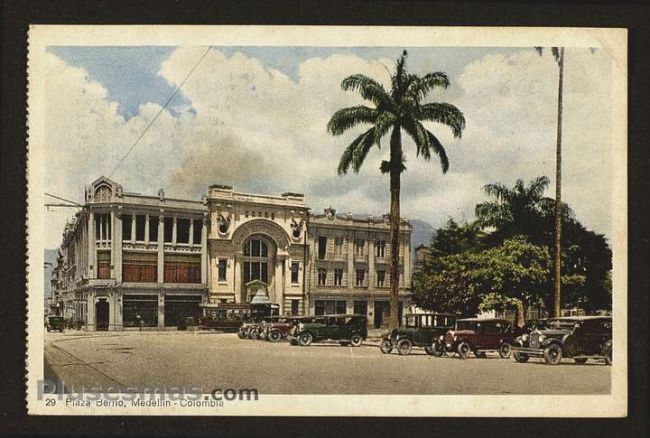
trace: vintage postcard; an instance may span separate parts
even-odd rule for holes
[[[110,26],[34,25],[29,30],[28,81],[28,316],[27,403],[31,415],[465,416],[572,417],[619,417],[627,415],[627,33],[625,29],[549,28],[219,26]]]

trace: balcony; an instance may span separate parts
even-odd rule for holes
[[[158,247],[158,242],[148,242],[150,243],[142,242],[135,242],[123,242],[122,246],[123,250],[128,251],[145,251],[143,252],[149,251],[153,252],[157,251]]]
[[[188,244],[180,244],[178,243],[175,245],[171,243],[164,243],[164,251],[169,252],[187,254],[201,254],[202,248],[200,244],[195,244],[191,246]]]

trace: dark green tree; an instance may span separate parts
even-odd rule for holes
[[[445,227],[437,229],[434,237],[432,241],[432,252],[436,255],[444,255],[455,254],[467,251],[476,251],[484,248],[483,240],[485,235],[477,221],[464,223],[460,225],[451,217]]]
[[[380,82],[361,74],[356,74],[343,79],[341,86],[344,91],[358,91],[364,99],[370,102],[372,106],[362,105],[344,108],[336,112],[328,122],[327,129],[332,135],[337,136],[360,125],[371,125],[349,145],[341,157],[338,169],[339,176],[345,174],[351,169],[355,172],[359,171],[372,147],[381,148],[381,139],[386,135],[390,135],[390,160],[381,162],[380,171],[389,174],[391,199],[390,212],[391,265],[390,286],[390,327],[397,327],[398,323],[399,243],[401,174],[406,170],[401,134],[402,130],[415,142],[416,154],[429,161],[434,154],[438,157],[444,174],[449,169],[449,163],[445,149],[436,136],[424,126],[423,122],[436,122],[450,127],[455,137],[460,138],[465,126],[465,119],[460,110],[451,104],[440,102],[425,102],[426,95],[436,87],[448,88],[449,82],[447,75],[441,72],[429,73],[421,77],[408,72],[406,66],[407,51],[397,60],[395,71],[391,75],[391,83],[390,90],[386,90]]]

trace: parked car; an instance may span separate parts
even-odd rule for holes
[[[48,332],[52,331],[56,331],[63,332],[65,327],[65,321],[64,317],[58,316],[48,316],[46,322],[46,328]]]
[[[442,355],[442,349],[434,349],[436,342],[450,330],[454,328],[456,320],[456,315],[439,313],[427,313],[425,314],[411,314],[405,315],[405,325],[390,332],[382,337],[380,348],[381,352],[385,354],[389,353],[395,348],[400,355],[409,355],[413,347],[424,347],[425,352],[430,355]]]
[[[513,358],[518,362],[527,362],[530,357],[543,357],[547,364],[556,365],[564,358],[571,358],[578,363],[584,363],[589,359],[598,359],[603,360],[610,366],[612,362],[612,316],[582,316],[580,317],[564,317],[547,320],[544,327],[535,329],[528,335],[523,335],[515,339],[513,347]]]
[[[255,323],[250,321],[246,322],[244,322],[240,327],[238,331],[238,337],[242,339],[244,339],[249,338],[249,334],[251,329]]]
[[[345,314],[319,316],[312,319],[314,320],[301,321],[290,331],[289,340],[292,345],[308,346],[313,342],[329,340],[335,340],[344,346],[351,345],[356,347],[361,345],[367,336],[367,319],[365,315]]]
[[[485,351],[498,351],[501,358],[506,358],[510,357],[513,340],[513,334],[511,322],[505,319],[489,318],[470,318],[457,320],[455,329],[448,331],[444,338],[444,351],[451,353],[457,353],[463,360],[468,357],[470,352],[473,352],[476,357],[480,358],[485,357]],[[440,345],[434,345],[435,350],[442,349]]]
[[[288,337],[293,327],[301,322],[309,322],[314,320],[314,317],[302,317],[292,316],[290,317],[281,317],[276,320],[266,323],[263,325],[260,338],[272,342],[277,342]]]

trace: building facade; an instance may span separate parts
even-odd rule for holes
[[[174,327],[182,323],[182,319],[188,316],[197,316],[201,313],[200,304],[205,300],[207,291],[207,233],[208,211],[205,203],[166,198],[162,189],[156,197],[124,192],[120,185],[103,176],[85,188],[85,204],[73,221],[66,226],[60,251],[61,256],[56,268],[57,278],[54,295],[59,301],[62,314],[75,325],[90,330],[120,330],[131,327],[140,329]]]
[[[389,315],[390,263],[389,224],[384,218],[360,217],[351,215],[337,216],[333,209],[327,209],[324,214],[311,216],[303,194],[287,193],[277,196],[237,193],[229,186],[211,185],[205,198],[199,201],[166,198],[163,189],[155,197],[124,192],[120,185],[102,176],[85,188],[85,204],[65,228],[52,280],[53,295],[51,308],[74,326],[91,330],[162,329],[182,326],[187,318],[215,314],[223,307],[248,304],[261,297],[278,308],[280,315],[359,313],[368,315],[370,327],[387,325]],[[411,275],[410,225],[404,220],[400,226],[400,306],[409,307]]]
[[[271,302],[279,305],[280,314],[304,315],[307,292],[304,280],[304,272],[308,252],[306,231],[309,211],[305,204],[304,195],[295,193],[285,193],[279,196],[254,195],[234,192],[231,186],[214,185],[209,188],[207,200],[210,215],[209,256],[211,270],[208,300],[204,305],[207,309],[213,309],[224,303],[250,303],[257,292],[262,291]]]
[[[335,209],[329,208],[322,214],[312,216],[308,224],[310,252],[308,287],[309,293],[309,309],[311,314],[353,313],[367,315],[369,326],[377,328],[384,327],[389,323],[390,263],[391,258],[390,237],[390,224],[386,217],[359,216],[350,214],[337,215]],[[399,252],[400,261],[399,292],[399,320],[403,310],[410,307],[411,262],[411,251],[410,247],[411,227],[408,222],[403,220],[400,225]]]

